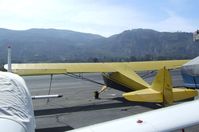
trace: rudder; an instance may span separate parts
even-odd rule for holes
[[[172,83],[172,78],[168,70],[168,68],[167,70],[165,66],[164,68],[160,69],[157,74],[153,82],[152,83],[151,88],[161,93],[163,100],[163,104],[165,105],[169,105],[173,103],[173,98]]]

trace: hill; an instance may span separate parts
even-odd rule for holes
[[[114,35],[107,38],[94,34],[83,33],[67,30],[45,29],[33,29],[21,31],[10,30],[6,29],[0,29],[0,57],[1,63],[6,63],[7,53],[7,46],[10,45],[12,46],[12,57],[15,62],[61,62],[94,61],[124,61],[147,60],[170,59],[181,59],[192,58],[199,55],[199,44],[192,41],[192,33],[180,32],[171,33],[169,32],[160,32],[148,29],[138,29],[128,30],[123,32],[119,34]]]
[[[180,32],[171,33],[167,32],[158,32],[153,30],[145,29],[135,29],[133,30],[128,30],[116,35],[114,35],[108,38],[103,42],[101,42],[101,44],[98,48],[109,52],[112,56],[119,57],[126,57],[132,59],[145,60],[170,59],[181,59],[192,58],[199,55],[199,45],[195,42],[193,42],[192,33]]]

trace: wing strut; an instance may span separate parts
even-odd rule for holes
[[[47,103],[46,101],[47,105],[49,103],[49,99],[52,98],[60,98],[64,96],[60,94],[57,94],[51,95],[52,84],[53,74],[51,74],[50,77],[50,83],[49,90],[47,95],[41,95],[33,96],[30,98],[35,99],[47,99]]]
[[[50,84],[49,88],[48,95],[50,95],[52,87],[52,83],[53,75],[52,73],[50,76]],[[47,103],[49,103],[49,97],[47,100]]]
[[[71,73],[67,73],[63,74],[66,75],[70,77],[77,78],[75,79],[80,79],[94,83],[104,86],[105,84],[98,82],[94,80],[88,79],[90,78],[85,78],[83,75],[79,74],[78,75]]]

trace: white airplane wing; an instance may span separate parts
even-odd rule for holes
[[[193,101],[177,105],[164,108],[147,112],[140,114],[110,121],[86,127],[77,129],[70,131],[71,132],[100,132],[105,131],[124,132],[134,132],[140,131],[144,132],[171,131],[181,129],[198,124],[199,124],[199,111],[198,113],[199,107],[199,100],[195,100],[197,101]]]

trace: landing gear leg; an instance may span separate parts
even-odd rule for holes
[[[103,86],[102,87],[99,91],[95,91],[94,94],[95,99],[99,99],[99,94],[103,92],[107,89],[107,86],[105,85]]]
[[[94,92],[94,97],[95,99],[99,99],[99,92],[97,91]]]

